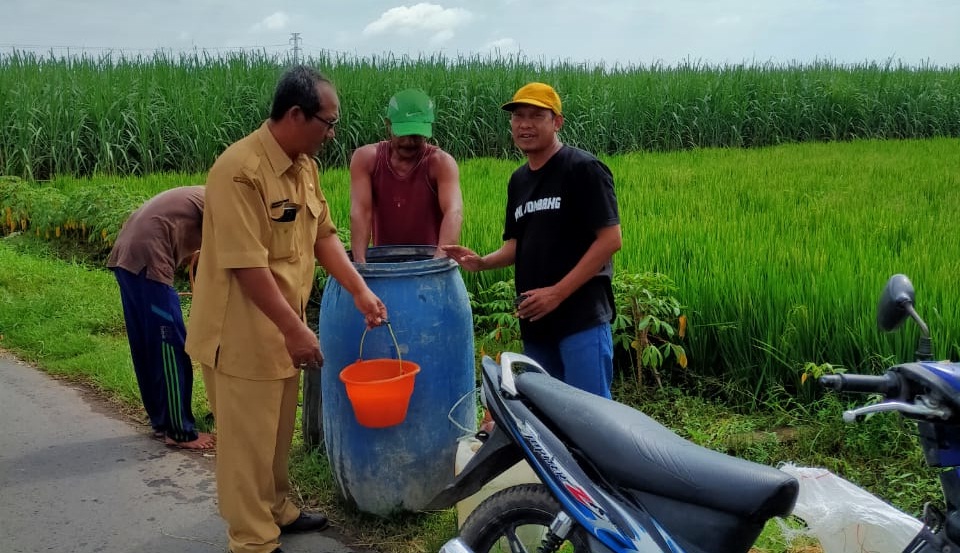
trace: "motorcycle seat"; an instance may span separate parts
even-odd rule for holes
[[[791,512],[800,486],[795,478],[775,468],[730,456],[698,445],[683,438],[646,415],[626,405],[581,390],[540,372],[525,372],[516,376],[517,391],[540,413],[546,424],[586,456],[606,479],[617,486],[646,492],[726,512],[752,520],[765,520],[774,516],[786,516]]]

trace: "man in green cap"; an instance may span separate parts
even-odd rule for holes
[[[463,219],[463,209],[457,162],[449,154],[426,141],[433,136],[432,125],[435,119],[434,102],[420,89],[407,89],[396,93],[388,102],[385,121],[389,139],[360,147],[353,154],[350,167],[351,183],[351,246],[354,263],[366,263],[367,246],[402,245],[449,245],[458,243]],[[437,247],[437,257],[444,257],[444,253]]]

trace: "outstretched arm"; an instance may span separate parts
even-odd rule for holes
[[[364,315],[367,326],[371,328],[380,324],[387,319],[387,311],[381,300],[372,292],[356,269],[350,262],[342,243],[336,234],[332,234],[322,237],[318,236],[314,246],[314,252],[317,260],[340,284],[354,299],[355,306]]]
[[[463,204],[457,163],[451,155],[442,151],[437,151],[435,163],[431,165],[436,180],[439,203],[443,216],[439,232],[438,245],[451,245],[458,244],[463,221]],[[445,255],[443,248],[438,248],[436,256],[441,257]]]
[[[460,266],[469,271],[478,271],[494,269],[510,266],[515,262],[516,242],[513,238],[504,242],[504,244],[497,250],[481,257],[473,251],[463,246],[455,245],[449,245],[441,246],[441,249],[451,258],[457,262]]]
[[[376,155],[376,144],[361,146],[354,153],[351,159],[350,170],[350,181],[351,247],[354,261],[358,263],[365,263],[367,248],[370,242],[372,227],[372,177]]]

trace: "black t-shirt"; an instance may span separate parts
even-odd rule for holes
[[[504,240],[516,239],[515,278],[517,292],[554,285],[573,269],[594,241],[597,230],[620,223],[612,175],[608,167],[591,154],[565,144],[538,170],[531,170],[526,163],[512,174],[508,187]],[[599,272],[570,296],[554,311],[536,322],[520,319],[522,339],[530,341],[552,341],[613,319],[612,263],[609,259]]]

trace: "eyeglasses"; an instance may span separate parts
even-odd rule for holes
[[[326,124],[333,130],[339,122],[339,118],[331,120],[328,120],[322,117],[318,114],[314,114],[312,117]]]
[[[553,119],[554,113],[550,110],[542,109],[544,110],[530,111],[526,112],[512,111],[509,117],[511,121],[530,120],[536,122],[542,122],[549,118]]]

